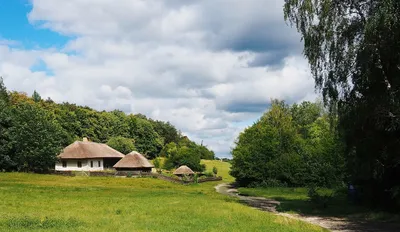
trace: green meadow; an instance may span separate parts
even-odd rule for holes
[[[324,231],[323,229],[310,224],[260,211],[241,204],[234,199],[215,193],[214,186],[220,182],[209,182],[200,184],[186,185],[175,184],[152,178],[133,178],[91,177],[79,176],[73,177],[20,173],[0,173],[0,231],[219,231]],[[216,165],[224,179],[232,180],[228,174],[229,164],[218,161],[205,161],[209,169]]]

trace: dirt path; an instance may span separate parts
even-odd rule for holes
[[[261,197],[257,197],[245,196],[239,195],[237,190],[229,184],[223,183],[215,186],[216,191],[219,193],[230,196],[239,198],[240,201],[252,207],[256,208],[260,210],[272,212],[278,215],[296,219],[300,220],[320,226],[334,232],[389,232],[400,231],[400,224],[383,223],[373,222],[351,221],[345,218],[327,217],[314,216],[310,216],[295,214],[281,213],[276,211],[276,207],[281,202]]]

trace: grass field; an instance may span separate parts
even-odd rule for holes
[[[252,209],[237,202],[233,199],[216,193],[213,187],[219,182],[211,182],[185,186],[150,178],[125,178],[103,177],[65,177],[61,176],[17,173],[0,173],[0,231],[164,231],[295,231],[323,231],[323,229],[312,225]],[[230,180],[231,177],[226,176],[223,165],[219,169],[226,180]]]

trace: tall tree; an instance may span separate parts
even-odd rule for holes
[[[0,75],[0,99],[4,101],[8,101],[9,99],[9,98],[6,87],[5,86],[3,80],[3,79]]]
[[[15,170],[22,171],[37,171],[39,172],[46,171],[54,167],[57,154],[61,153],[62,146],[62,142],[65,138],[65,134],[57,122],[45,111],[38,106],[27,103],[20,103],[11,107],[12,119],[11,121],[12,125],[8,130],[9,144],[9,156],[15,164]]]
[[[304,55],[308,59],[317,87],[322,90],[324,101],[332,112],[338,111],[341,133],[346,143],[348,171],[351,179],[364,193],[364,199],[369,200],[374,204],[392,207],[400,207],[400,139],[400,65],[400,1],[394,0],[286,0],[284,8],[285,19],[295,26],[301,34],[304,42]]]
[[[32,99],[36,102],[40,102],[42,100],[40,95],[35,89],[34,92],[32,96]]]

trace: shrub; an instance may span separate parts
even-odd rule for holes
[[[218,169],[214,166],[212,170],[215,176],[216,174],[217,176],[218,170]]]
[[[193,179],[194,183],[198,183],[198,175],[196,172],[193,177]]]
[[[206,177],[213,177],[214,175],[214,173],[210,171],[207,171],[203,173]]]
[[[132,172],[127,172],[127,177],[132,177]]]

